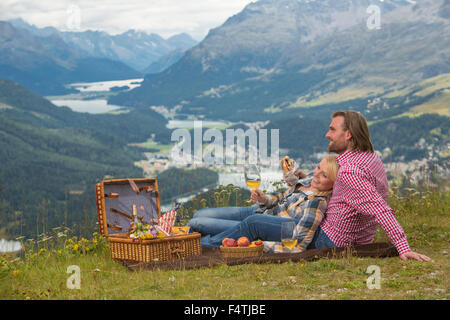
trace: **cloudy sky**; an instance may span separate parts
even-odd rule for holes
[[[185,31],[197,40],[201,40],[207,34],[209,29],[219,26],[229,17],[239,12],[248,4],[257,0],[111,0],[39,0],[0,0],[0,20],[6,20],[20,18],[39,27],[52,26],[64,31],[102,30],[112,34],[122,33],[130,29],[141,30],[151,33],[157,33],[165,38]]]

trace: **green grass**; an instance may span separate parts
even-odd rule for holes
[[[96,235],[90,240],[71,238],[65,241],[52,240],[41,242],[38,250],[26,250],[26,258],[3,257],[0,261],[0,299],[187,299],[197,300],[218,299],[222,300],[235,299],[277,299],[449,299],[449,248],[450,224],[448,212],[450,195],[446,192],[420,192],[410,190],[404,195],[392,194],[389,201],[406,233],[412,250],[432,257],[432,262],[402,261],[398,257],[384,258],[362,258],[349,256],[339,259],[323,259],[316,261],[289,262],[281,264],[255,264],[231,266],[222,265],[194,270],[172,271],[130,271],[119,262],[111,260],[106,240]],[[366,272],[369,265],[379,266],[381,273],[381,289],[368,289],[366,281],[369,276]],[[81,271],[80,289],[68,289],[66,283],[69,276],[66,269],[71,265],[78,265]],[[381,228],[376,237],[376,241],[388,241]]]

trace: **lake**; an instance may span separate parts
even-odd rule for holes
[[[194,121],[201,121],[202,125],[202,128],[206,128],[205,129],[214,127],[218,128],[222,128],[226,126],[228,126],[232,123],[225,121],[219,121],[199,120],[168,120],[168,124],[165,126],[170,129],[181,128],[188,128],[186,129],[194,128]]]
[[[261,190],[266,190],[268,193],[275,192],[275,187],[272,186],[273,183],[279,181],[283,179],[283,175],[281,169],[261,168],[261,184],[259,188]],[[244,177],[244,173],[236,172],[219,172],[218,185],[222,185],[225,186],[229,184],[232,184],[237,187],[244,188],[248,189]],[[197,195],[192,193],[192,195],[177,199],[178,202],[182,203],[188,201]],[[173,205],[165,203],[161,205],[161,211],[162,213],[171,209]],[[202,190],[203,193],[208,190]]]
[[[93,114],[99,114],[106,113],[119,110],[123,108],[122,106],[112,105],[107,104],[107,100],[105,99],[86,100],[66,99],[62,99],[60,100],[51,100],[51,102],[57,106],[65,106],[69,107],[72,111],[79,112],[83,112]]]
[[[81,92],[108,92],[111,88],[116,87],[129,86],[130,90],[135,88],[141,85],[141,82],[145,79],[141,78],[136,79],[118,80],[111,81],[89,82],[72,83],[67,87],[73,88]]]
[[[0,239],[0,253],[4,253],[15,252],[20,251],[22,248],[21,243],[17,241],[11,240],[9,241],[4,239]]]
[[[261,183],[259,187],[260,190],[266,190],[269,192],[274,192],[275,188],[272,185],[273,182],[277,182],[283,179],[283,175],[281,169],[261,168]],[[225,185],[232,184],[238,187],[244,188],[248,188],[245,182],[244,173],[235,172],[231,173],[221,172],[219,174],[219,178],[218,185]]]
[[[95,99],[91,100],[75,99],[71,99],[69,94],[69,98],[65,96],[57,97],[52,97],[51,102],[57,106],[68,106],[72,111],[79,112],[84,112],[94,114],[100,114],[120,110],[124,106],[112,105],[107,104],[107,99]],[[116,87],[128,86],[130,90],[139,86],[144,79],[128,79],[126,80],[105,81],[97,82],[82,82],[69,84],[68,87],[78,90],[81,95],[88,96],[93,94],[91,93],[96,93],[109,92],[111,88]]]

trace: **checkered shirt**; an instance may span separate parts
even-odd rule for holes
[[[388,184],[383,164],[379,156],[375,153],[355,151],[347,151],[337,157],[339,167],[338,178],[334,185],[332,196],[329,203],[325,219],[321,223],[321,228],[335,245],[339,247],[362,244],[372,243],[379,225],[384,230],[400,255],[410,250],[405,233],[395,217],[395,211],[389,207],[386,201],[388,194]]]

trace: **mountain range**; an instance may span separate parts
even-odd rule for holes
[[[37,36],[44,36],[56,35],[63,39],[65,43],[74,49],[88,56],[98,58],[104,58],[122,62],[126,64],[130,67],[144,74],[151,64],[156,63],[160,58],[168,59],[178,52],[183,52],[198,43],[188,33],[182,33],[174,35],[166,39],[157,34],[134,30],[132,29],[117,35],[112,35],[106,32],[89,30],[81,32],[64,32],[52,27],[39,28],[26,22],[22,18],[7,21],[17,28],[26,30]]]
[[[179,61],[157,75],[148,75],[140,87],[110,98],[109,103],[137,107],[145,107],[151,105],[163,105],[167,107],[182,106],[180,113],[199,115],[212,119],[255,121],[276,117],[280,118],[303,113],[303,107],[327,105],[331,103],[356,102],[355,108],[365,108],[368,100],[396,92],[421,83],[427,79],[450,72],[450,47],[449,0],[425,0],[417,1],[395,0],[380,2],[365,0],[319,0],[315,1],[297,0],[261,0],[249,4],[239,13],[231,17],[222,25],[210,31],[203,41],[187,51]]]
[[[189,35],[185,34],[176,35],[166,40],[155,34],[150,34],[130,30],[122,34],[113,36],[103,32],[94,31],[74,32],[61,32],[52,27],[40,28],[30,25],[19,18],[10,22],[0,21],[0,79],[12,80],[41,95],[58,95],[70,93],[75,91],[64,86],[74,82],[88,82],[139,78],[143,76],[143,72],[158,72],[180,58],[180,53],[196,43]]]
[[[24,30],[14,28],[10,23],[0,21],[0,79],[8,79],[19,83],[31,90],[42,95],[60,94],[70,92],[64,85],[72,82],[116,80],[134,78],[139,78],[141,74],[121,62],[115,61],[109,59],[89,57],[71,48],[57,35],[51,35],[43,37],[36,36]]]

